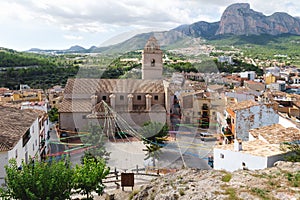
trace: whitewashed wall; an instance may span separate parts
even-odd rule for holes
[[[0,187],[3,183],[4,185],[5,170],[4,166],[7,164],[8,160],[8,156],[6,151],[4,152],[0,152]]]
[[[224,170],[232,172],[233,171],[238,170],[243,168],[242,163],[244,162],[246,166],[249,170],[254,170],[267,168],[267,164],[268,158],[266,157],[255,156],[250,154],[246,154],[241,151],[236,151],[226,150],[215,148],[214,151],[214,169],[219,170]],[[221,154],[223,154],[225,158],[221,158]]]
[[[236,111],[235,130],[237,137],[238,138],[248,142],[249,138],[249,130],[254,128],[258,128],[264,126],[272,125],[273,124],[277,124],[279,121],[279,116],[274,110],[271,106],[261,105],[257,106],[253,106],[247,109],[239,110]]]
[[[24,147],[23,146],[22,137],[16,145],[12,150],[8,151],[8,159],[10,159],[15,158],[17,162],[18,165],[21,165],[23,159],[24,161],[26,160],[25,157],[27,151],[28,153],[27,159],[30,160],[28,159],[35,156],[38,154],[39,142],[39,130],[38,117],[34,122],[30,128],[30,135],[31,135],[30,139]],[[16,150],[18,155],[16,156]]]

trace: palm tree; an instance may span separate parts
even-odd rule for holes
[[[152,158],[153,166],[155,166],[155,159],[158,159],[160,151],[160,148],[165,144],[163,143],[167,140],[166,137],[168,133],[168,127],[164,124],[157,122],[146,122],[143,127],[141,131],[143,136],[143,142],[147,148],[143,150],[148,152],[146,154],[145,160]]]

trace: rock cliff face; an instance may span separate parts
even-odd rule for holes
[[[173,31],[180,32],[189,37],[195,37],[193,38],[202,37],[206,38],[215,35],[215,34],[219,27],[219,22],[210,23],[202,21],[198,22],[197,22],[190,25],[183,25],[173,29]]]
[[[266,16],[259,12],[253,11],[255,10],[250,9],[250,5],[246,3],[240,3],[236,4],[232,4],[231,6],[227,7],[222,16],[220,22],[218,30],[216,31],[216,35],[230,34],[237,35],[253,35],[266,34],[275,35],[287,33],[292,34],[300,35],[300,20],[291,16],[286,13],[281,13],[277,12],[270,16]]]

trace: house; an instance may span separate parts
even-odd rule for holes
[[[217,113],[225,107],[225,103],[224,99],[221,99],[220,94],[216,92],[196,91],[197,92],[183,93],[180,96],[180,102],[182,110],[182,120],[184,123],[197,125],[195,126],[202,129],[208,129],[212,130],[216,128],[217,117]]]
[[[57,85],[52,88],[48,89],[47,94],[48,92],[49,104],[51,108],[59,108],[59,105],[62,101],[63,97],[63,93],[64,89],[61,86]]]
[[[248,100],[227,105],[225,114],[226,118],[226,122],[223,123],[222,131],[229,135],[231,135],[228,132],[232,133],[234,138],[243,140],[244,141],[249,141],[248,133],[250,129],[257,128],[278,123],[279,117],[273,107],[273,104],[265,104],[256,102],[252,100]],[[232,137],[230,140],[232,141]]]
[[[241,71],[240,76],[242,79],[252,80],[253,81],[256,77],[256,72],[254,71],[244,71],[246,72],[242,72]]]
[[[265,84],[259,82],[253,81],[244,81],[244,86],[252,90],[259,92],[263,92],[265,89]]]
[[[37,113],[38,113],[39,117],[39,145],[39,155],[41,159],[45,159],[45,156],[49,153],[49,149],[48,140],[50,137],[50,123],[48,113],[48,103],[43,101],[41,102],[23,102],[21,105],[21,110],[30,109]]]
[[[286,82],[284,81],[279,81],[278,79],[278,81],[271,83],[267,85],[266,84],[266,88],[271,90],[272,91],[285,91],[286,89]]]
[[[40,138],[40,131],[39,127],[40,125],[39,114],[34,110],[29,109],[21,110],[16,108],[0,106],[0,114],[1,118],[0,123],[0,183],[4,183],[5,171],[4,166],[7,165],[10,159],[15,158],[17,162],[18,166],[20,166],[23,160],[27,163],[29,159],[35,157],[39,158],[42,150],[40,147],[41,142],[39,136]]]
[[[221,170],[233,171],[241,169],[254,170],[262,169],[272,167],[276,161],[283,160],[288,153],[282,150],[280,145],[284,142],[288,142],[299,141],[300,137],[300,133],[299,129],[295,128],[285,128],[278,124],[273,124],[273,125],[261,127],[256,129],[249,130],[249,141],[235,140],[234,143],[225,145],[219,145],[214,148],[214,169]]]
[[[299,83],[300,85],[300,78],[297,74],[297,76],[292,76],[291,78],[292,84],[298,85]]]
[[[169,83],[162,79],[162,52],[155,38],[151,37],[145,46],[142,57],[142,79],[86,79],[82,78],[72,79],[68,79],[67,83],[64,90],[64,97],[62,102],[59,107],[59,123],[60,129],[65,129],[71,131],[80,131],[87,128],[88,124],[91,122],[101,125],[106,118],[103,108],[104,103],[108,105],[115,112],[127,122],[129,126],[139,129],[145,122],[149,121],[169,122],[171,100],[169,87]]]

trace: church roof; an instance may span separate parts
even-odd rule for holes
[[[90,99],[70,99],[64,98],[59,108],[59,112],[64,112],[68,113],[73,112],[91,112],[92,108],[92,104]]]
[[[64,93],[74,95],[90,95],[94,94],[98,92],[105,93],[160,93],[164,93],[164,86],[162,80],[153,80],[131,79],[84,79],[79,78],[75,79],[68,79],[65,89]]]

